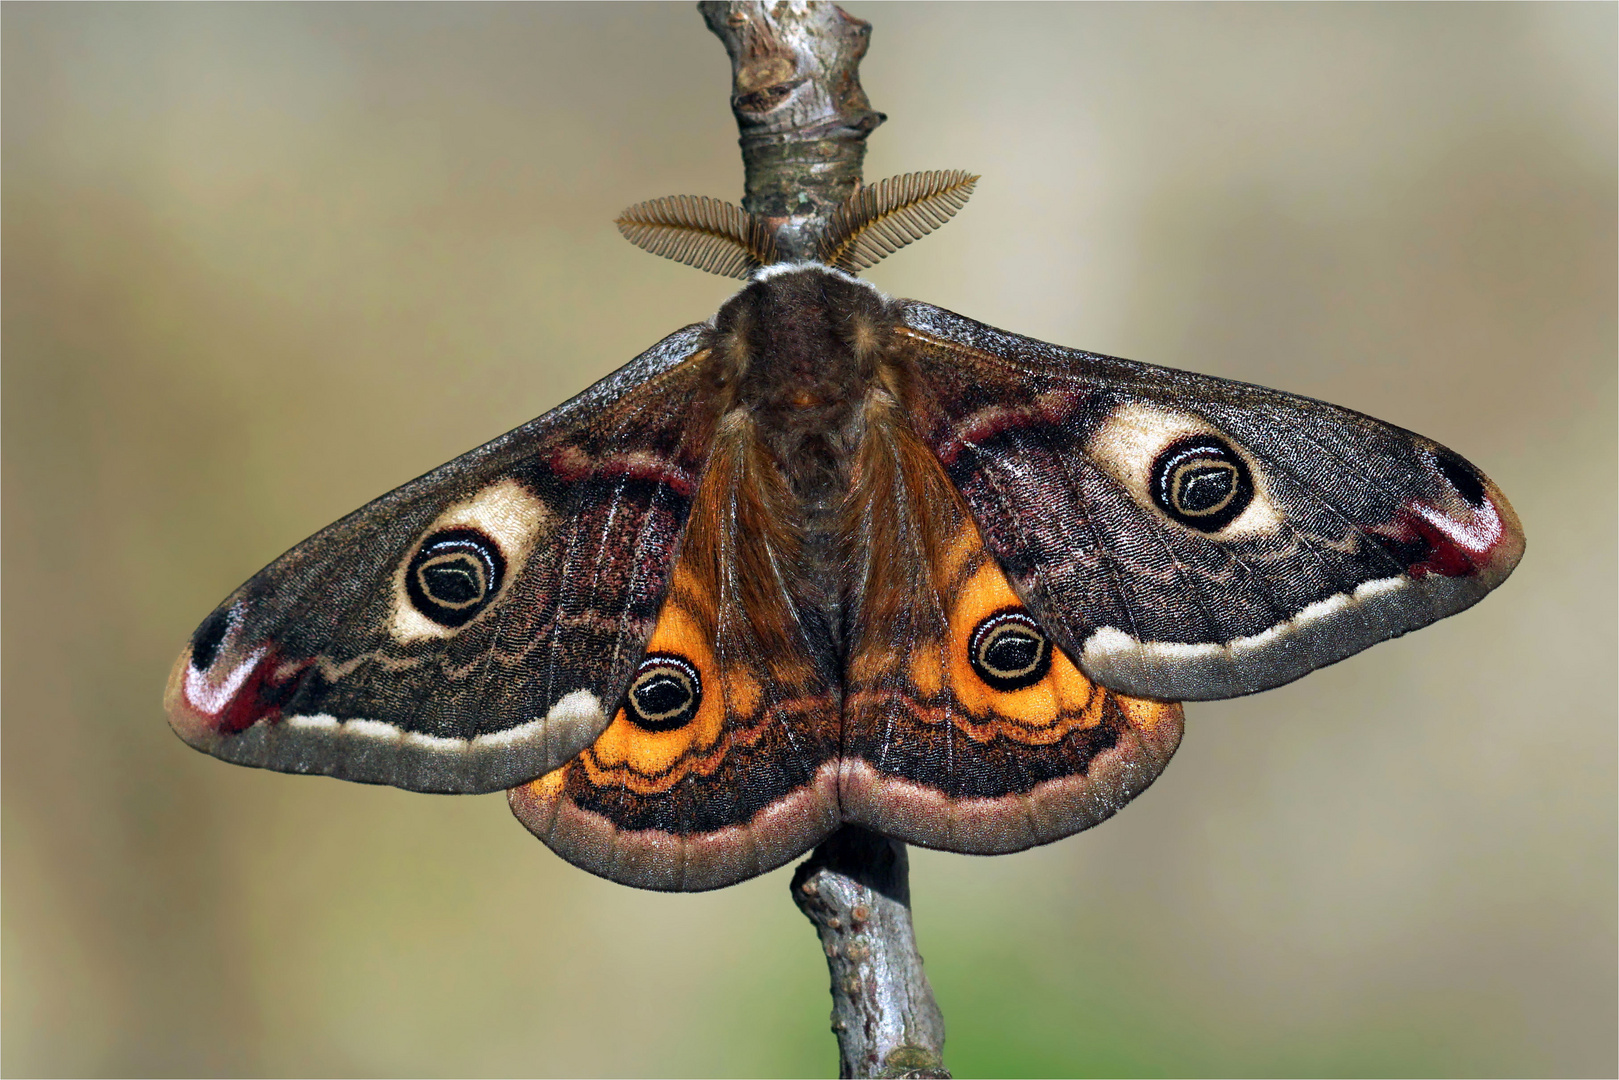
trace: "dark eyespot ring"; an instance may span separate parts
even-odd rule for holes
[[[670,654],[649,654],[638,667],[626,694],[626,715],[632,722],[646,730],[661,732],[678,729],[694,719],[701,703],[702,693],[701,679],[696,667],[683,658]]]
[[[1453,452],[1443,447],[1437,447],[1434,452],[1435,465],[1440,472],[1462,498],[1472,507],[1483,507],[1487,501],[1486,487],[1483,478],[1471,464]]]
[[[1250,505],[1254,492],[1251,474],[1242,456],[1221,440],[1208,435],[1197,435],[1178,440],[1162,451],[1154,463],[1150,482],[1153,501],[1173,520],[1203,532],[1217,532],[1237,518]]]
[[[1051,668],[1051,642],[1035,621],[1022,609],[1007,609],[989,616],[974,628],[968,643],[969,661],[975,673],[989,686],[1000,691],[1015,691],[1034,685],[1044,678]]]
[[[405,586],[410,601],[422,614],[446,627],[460,627],[474,618],[499,591],[505,572],[505,561],[497,544],[482,532],[465,527],[437,532],[425,540],[406,569]]]

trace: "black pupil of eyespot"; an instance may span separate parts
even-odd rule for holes
[[[460,605],[472,602],[480,598],[483,591],[481,568],[470,555],[457,554],[441,562],[424,567],[423,574],[427,591],[440,602],[451,605]]]
[[[656,732],[674,731],[692,721],[697,715],[702,693],[701,681],[696,668],[683,658],[670,654],[656,654],[644,660],[631,683],[626,702],[628,718],[643,729]]]
[[[1179,481],[1180,485],[1175,500],[1182,510],[1191,513],[1207,512],[1217,507],[1231,495],[1234,485],[1234,470],[1223,464],[1200,464],[1181,470]]]
[[[1042,643],[1026,633],[1015,630],[1007,630],[996,637],[985,651],[986,664],[997,671],[1009,673],[1020,673],[1032,667],[1038,660]]]
[[[684,706],[691,693],[682,680],[669,673],[659,673],[641,684],[635,692],[636,702],[640,712],[649,716],[659,716],[677,711]]]

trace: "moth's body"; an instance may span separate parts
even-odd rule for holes
[[[233,761],[440,792],[510,788],[518,817],[567,859],[618,881],[666,890],[719,887],[785,863],[848,821],[928,846],[988,854],[1052,840],[1102,821],[1153,781],[1181,738],[1181,702],[1263,690],[1472,604],[1506,576],[1522,552],[1522,533],[1501,493],[1466,461],[1435,443],[1352,412],[1286,394],[1034,342],[917,302],[893,300],[845,273],[814,264],[763,268],[707,323],[680,331],[570,403],[370,505],[296,548],[241,588],[200,627],[169,681],[170,719],[187,741]]]
[[[844,526],[849,519],[850,463],[863,434],[863,403],[877,389],[877,341],[894,323],[883,297],[863,282],[812,265],[752,281],[722,307],[714,319],[704,361],[714,369],[715,404],[732,427],[745,427],[764,452],[759,463],[777,471],[784,482],[786,501],[774,509],[800,537],[799,557],[782,570],[794,580],[794,592],[834,653],[840,653],[845,639],[842,623],[843,578],[849,545]]]

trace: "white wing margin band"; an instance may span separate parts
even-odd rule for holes
[[[1087,636],[1082,644],[1081,667],[1103,685],[1126,694],[1168,700],[1212,700],[1243,695],[1274,687],[1359,651],[1376,642],[1405,633],[1473,604],[1491,587],[1476,578],[1398,575],[1364,582],[1353,590],[1312,603],[1290,618],[1259,633],[1225,642],[1184,643],[1140,640],[1118,627],[1102,626]]]
[[[609,721],[598,696],[580,688],[561,696],[543,717],[500,731],[463,739],[407,731],[393,723],[364,718],[340,719],[326,714],[288,716],[273,722],[262,722],[207,748],[226,760],[297,772],[297,762],[315,757],[342,760],[339,768],[319,770],[344,779],[366,782],[386,782],[420,791],[469,792],[498,790],[537,778],[529,774],[512,778],[512,758],[540,744],[546,749],[542,775],[565,763],[592,742]],[[401,774],[408,776],[409,784],[400,784]]]

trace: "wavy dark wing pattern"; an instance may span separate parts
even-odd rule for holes
[[[1465,609],[1506,578],[1524,551],[1521,527],[1501,491],[1469,462],[1431,440],[1343,408],[1254,386],[1058,347],[994,329],[929,305],[907,301],[902,318],[912,388],[907,412],[969,506],[987,545],[1031,610],[1092,679],[1123,693],[1174,701],[1230,697],[1274,687],[1387,639]]]
[[[565,762],[599,735],[640,659],[669,581],[679,540],[709,452],[718,410],[708,394],[699,326],[673,334],[620,370],[553,411],[400,488],[301,543],[236,590],[199,628],[172,671],[166,698],[172,726],[191,745],[237,763],[438,792],[480,792],[521,784]]]

